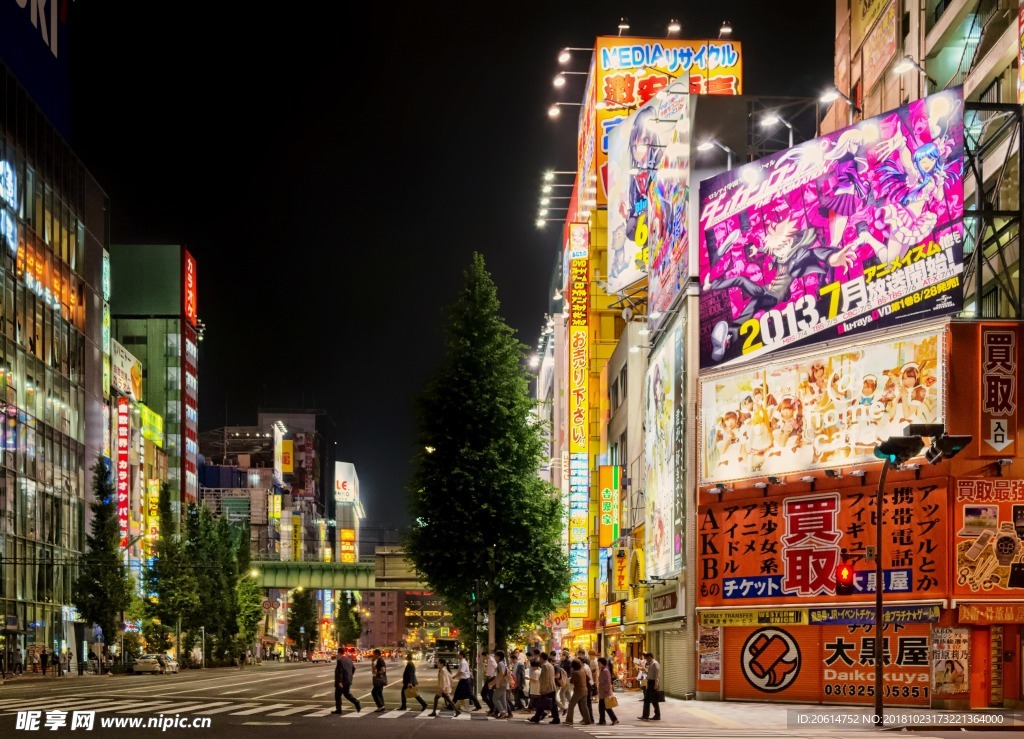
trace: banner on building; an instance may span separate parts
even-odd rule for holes
[[[645,490],[646,517],[645,536],[646,572],[648,576],[665,577],[677,574],[680,570],[682,533],[676,531],[676,476],[677,418],[681,366],[680,357],[682,337],[681,325],[677,322],[650,357],[644,384],[646,485]]]
[[[869,487],[732,502],[716,501],[699,506],[696,526],[697,554],[701,587],[697,597],[698,606],[808,606],[860,601],[872,598],[876,588],[874,563],[863,562],[866,547],[875,543],[875,487]],[[912,480],[885,486],[883,516],[886,526],[881,558],[884,564],[884,593],[888,602],[942,598],[948,587],[947,561],[948,551],[946,488],[934,481]],[[844,549],[854,570],[853,594],[845,596],[836,594],[835,572]]]
[[[590,372],[589,281],[590,275],[589,232],[585,224],[570,224],[570,242],[577,251],[571,260],[568,281],[569,334],[568,361],[569,483],[569,566],[570,570],[569,617],[584,619],[590,615],[591,588],[589,575],[590,499]]]
[[[959,312],[962,308],[963,237],[963,89],[952,88],[841,130],[702,181],[700,186],[699,247],[701,368],[745,363],[782,348],[794,348]]]
[[[954,562],[956,569],[956,579],[953,589],[956,598],[983,596],[995,598],[1017,598],[1024,589],[1024,480],[1007,478],[965,479],[961,478],[956,481],[956,497],[954,505]]]
[[[700,378],[701,429],[699,461],[702,484],[877,461],[873,454],[874,446],[891,436],[901,436],[908,423],[944,423],[945,333],[940,329],[833,350],[723,375]]]
[[[619,511],[621,479],[621,466],[611,465],[600,465],[599,470],[600,502],[599,521],[599,548],[609,548],[619,537]]]
[[[1017,398],[1016,385],[1018,365],[1018,327],[1014,325],[981,325],[981,385],[979,395],[981,402],[980,435],[980,454],[990,456],[998,455],[1010,458],[1016,456],[1017,416]]]
[[[932,627],[932,677],[933,691],[935,695],[944,695],[969,692],[969,665],[971,640],[969,628],[949,627]]]
[[[131,494],[130,483],[130,453],[131,421],[130,400],[126,397],[118,397],[116,405],[116,427],[114,479],[120,542],[120,547],[125,548],[129,547]]]
[[[137,403],[142,401],[142,362],[136,358],[117,341],[111,338],[111,384],[121,395],[126,396]]]
[[[336,504],[355,503],[359,502],[359,488],[358,477],[353,463],[345,462],[335,462],[335,491],[334,495]]]
[[[699,630],[698,645],[698,680],[721,680],[721,630],[717,627],[710,627],[702,625]]]

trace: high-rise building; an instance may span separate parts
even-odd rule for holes
[[[71,604],[72,581],[89,522],[90,467],[105,450],[102,355],[105,351],[103,317],[109,290],[103,272],[109,209],[106,195],[9,68],[0,61],[0,297],[0,401],[4,417],[0,435],[0,648],[26,654],[46,648],[79,650],[83,634],[73,626],[77,616]],[[24,14],[22,31],[39,36]],[[0,56],[12,49],[0,44]]]
[[[164,418],[164,450],[167,460],[167,478],[170,485],[172,514],[179,519],[182,505],[198,502],[198,346],[202,336],[202,325],[197,315],[196,261],[182,245],[113,245],[110,249],[112,295],[110,321],[112,335],[123,347],[141,362],[143,375],[143,402]]]

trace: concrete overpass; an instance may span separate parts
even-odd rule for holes
[[[300,586],[307,589],[356,590],[429,590],[429,586],[419,580],[411,564],[406,559],[401,547],[377,547],[373,557],[361,557],[358,563],[303,561],[257,560],[251,562],[257,585],[263,588],[290,589]]]

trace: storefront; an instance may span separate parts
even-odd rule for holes
[[[671,582],[669,587],[654,589],[646,599],[647,610],[646,615],[649,649],[661,665],[661,678],[662,688],[668,695],[679,698],[692,697],[694,691],[692,670],[687,667],[693,664],[693,650],[692,639],[687,638],[684,623],[682,588],[675,582]]]

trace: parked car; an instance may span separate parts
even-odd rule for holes
[[[163,672],[168,673],[178,673],[179,669],[179,664],[173,657],[166,655],[158,655],[159,660],[163,666]]]
[[[133,672],[139,674],[145,673],[160,674],[164,672],[164,667],[160,660],[160,655],[152,654],[145,654],[135,661],[131,668]]]

